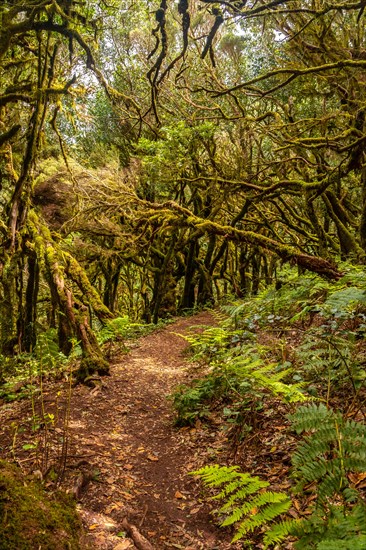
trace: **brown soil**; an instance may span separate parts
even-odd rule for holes
[[[171,401],[168,397],[177,385],[188,381],[192,376],[192,365],[183,354],[188,343],[176,333],[184,333],[190,327],[215,323],[212,314],[204,312],[189,318],[183,318],[161,330],[141,338],[129,353],[120,357],[111,366],[111,376],[95,382],[95,388],[80,386],[71,389],[68,398],[68,383],[50,383],[42,390],[42,399],[35,400],[36,409],[55,414],[55,422],[43,423],[36,427],[38,450],[24,449],[24,445],[34,441],[35,434],[29,430],[35,418],[28,400],[0,406],[2,447],[0,453],[6,457],[13,456],[25,471],[40,470],[51,489],[57,481],[57,475],[62,472],[61,486],[76,494],[79,501],[79,509],[87,530],[83,545],[102,550],[134,548],[133,540],[126,537],[121,526],[125,517],[158,550],[165,548],[219,550],[240,548],[230,543],[230,534],[219,529],[213,522],[209,502],[202,493],[201,484],[187,473],[211,461],[224,463],[227,444],[225,433],[213,425],[203,426],[198,422],[194,428],[175,428]]]

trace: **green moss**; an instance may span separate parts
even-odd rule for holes
[[[110,370],[108,362],[101,356],[95,355],[85,355],[82,359],[79,367],[76,373],[76,377],[77,381],[82,382],[90,376],[92,376],[96,373],[101,376],[110,375]]]
[[[0,550],[32,550],[36,549],[49,550],[77,550],[81,549],[79,542],[81,531],[81,525],[75,509],[75,504],[71,497],[63,493],[47,494],[39,482],[24,477],[20,470],[15,466],[0,460]]]

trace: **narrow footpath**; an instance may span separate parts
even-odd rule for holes
[[[180,319],[174,323],[139,340],[135,347],[111,366],[111,377],[103,378],[102,385],[92,389],[81,385],[74,389],[71,398],[67,473],[74,471],[72,484],[76,482],[80,513],[86,526],[86,542],[98,550],[121,550],[139,547],[138,534],[144,537],[154,549],[176,548],[190,550],[220,550],[239,548],[230,544],[230,535],[214,525],[207,499],[203,499],[202,486],[188,473],[218,456],[226,438],[213,427],[197,425],[193,428],[175,428],[174,415],[169,395],[177,385],[188,380],[194,367],[183,353],[188,343],[177,334],[186,332],[189,327],[211,324],[215,321],[210,313],[203,312],[192,317]],[[137,538],[123,536],[125,521],[137,528]]]

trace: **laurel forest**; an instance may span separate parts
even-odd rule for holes
[[[219,523],[247,548],[362,549],[366,547],[365,494],[366,460],[365,456],[366,182],[366,20],[365,1],[300,0],[215,1],[211,0],[147,1],[3,0],[0,9],[0,394],[3,404],[30,397],[44,378],[86,384],[110,374],[113,354],[127,353],[130,341],[182,316],[206,309],[216,311],[214,325],[184,335],[198,369],[193,380],[175,388],[170,401],[175,407],[177,429],[216,421],[227,433],[227,444],[234,453],[230,463],[198,464],[195,473],[209,488],[206,499],[220,486],[222,507],[215,505]],[[257,437],[274,408],[281,416],[292,454],[283,480],[274,484],[265,468],[262,477],[244,456],[245,442]],[[276,453],[277,442],[267,448],[257,447],[261,456]],[[7,504],[0,499],[0,521],[6,521]],[[28,548],[27,543],[14,541],[12,548]],[[10,460],[7,447],[1,448],[3,458]]]

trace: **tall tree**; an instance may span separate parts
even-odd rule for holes
[[[61,252],[58,242],[45,226],[43,220],[34,211],[32,205],[34,168],[40,148],[45,146],[45,124],[50,123],[56,137],[61,138],[57,125],[57,117],[63,102],[77,93],[75,87],[82,62],[104,82],[95,65],[91,48],[97,28],[97,4],[94,13],[81,7],[77,2],[27,2],[6,2],[1,5],[0,60],[3,77],[0,97],[2,128],[0,147],[2,183],[2,215],[3,220],[0,264],[2,325],[1,330],[2,352],[29,351],[34,348],[36,337],[35,327],[38,287],[41,274],[49,285],[51,302],[58,313],[58,327],[61,350],[70,351],[70,336],[80,340],[84,353],[82,372],[86,374],[94,369],[104,372],[108,369],[88,324],[84,297],[91,303],[95,313],[102,319],[111,316],[75,260]]]

